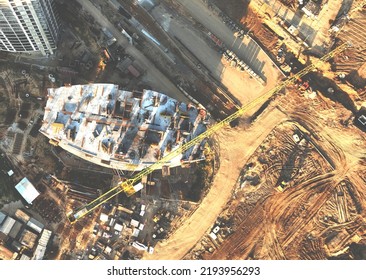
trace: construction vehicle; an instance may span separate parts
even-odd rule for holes
[[[281,193],[283,192],[285,187],[287,184],[287,182],[283,181],[279,184],[281,185],[279,185],[275,188],[276,190],[277,191]]]
[[[120,182],[114,187],[93,201],[86,205],[73,211],[70,211],[67,215],[70,222],[73,223],[89,213],[99,206],[112,198],[122,192],[124,192],[128,197],[133,195],[138,191],[142,189],[143,185],[141,181],[143,178],[157,169],[161,169],[165,165],[174,158],[191,148],[200,143],[204,140],[213,135],[224,127],[231,124],[245,113],[255,108],[259,105],[263,103],[286,87],[292,84],[308,73],[314,70],[328,60],[337,55],[349,47],[349,43],[344,43],[318,60],[317,62],[306,67],[288,78],[272,89],[245,105],[240,108],[234,113],[227,117],[223,120],[212,126],[203,133],[192,139],[148,167],[144,169],[132,178]]]

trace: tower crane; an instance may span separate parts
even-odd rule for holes
[[[143,178],[157,169],[160,169],[175,157],[178,156],[192,147],[200,143],[205,139],[213,135],[218,131],[240,117],[247,112],[254,108],[258,105],[263,103],[289,85],[295,82],[308,73],[314,70],[325,62],[337,55],[349,47],[349,43],[344,43],[325,55],[314,63],[309,65],[291,76],[272,89],[238,109],[237,111],[209,128],[203,133],[182,145],[151,165],[141,171],[132,178],[120,182],[114,187],[91,202],[75,210],[68,213],[67,217],[72,224],[99,206],[112,198],[122,192],[124,192],[128,197],[139,191],[141,184],[138,188],[138,184]]]

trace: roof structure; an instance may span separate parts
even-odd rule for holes
[[[137,3],[142,7],[149,11],[150,10],[156,6],[157,4],[155,0],[137,0]]]
[[[22,245],[26,246],[30,249],[34,249],[33,248],[36,242],[36,240],[38,236],[34,233],[28,230],[24,230],[21,235],[20,240],[19,240]]]
[[[205,109],[191,104],[180,103],[164,94],[149,90],[144,90],[143,92],[119,90],[118,85],[108,84],[90,84],[88,85],[77,85],[66,87],[48,89],[48,96],[43,123],[40,132],[50,139],[51,143],[59,146],[73,154],[96,164],[106,167],[125,170],[141,170],[150,165],[171,151],[207,130],[208,116]],[[201,143],[197,147],[193,147],[166,164],[174,167],[180,165],[181,161],[204,160],[203,147],[205,143]]]
[[[33,218],[29,218],[31,219],[27,222],[27,226],[28,226],[40,234],[44,227],[44,225],[35,219]]]
[[[21,255],[20,260],[30,260],[30,257],[24,254],[22,254],[22,257]]]
[[[13,257],[13,252],[2,245],[0,245],[0,259],[7,260],[11,260]]]
[[[9,231],[9,236],[14,239],[16,238],[21,229],[23,225],[21,222],[17,221],[15,221],[15,223],[12,228],[10,232]]]
[[[366,126],[366,116],[365,115],[361,115],[358,119],[361,124],[365,126]]]
[[[116,223],[114,227],[114,230],[119,231],[119,232],[123,230],[123,225],[118,223]]]
[[[0,228],[0,232],[2,232],[6,235],[8,235],[14,225],[16,221],[15,219],[14,219],[9,216],[8,215]]]
[[[4,213],[0,211],[0,226],[5,219],[7,215]]]
[[[32,260],[42,260],[44,256],[46,249],[48,243],[52,235],[52,232],[49,230],[44,229],[43,231],[38,244],[34,253]]]
[[[32,203],[36,197],[37,198],[40,194],[29,180],[25,177],[15,186],[16,189],[25,200],[28,204],[32,204]]]
[[[25,211],[21,209],[17,209],[15,213],[15,217],[21,221],[25,223],[27,223],[30,219],[31,218]]]
[[[103,213],[101,213],[100,217],[100,221],[103,222],[108,222],[109,217],[108,216],[107,214]]]

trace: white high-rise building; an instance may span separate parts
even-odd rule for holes
[[[56,45],[59,32],[58,17],[55,11],[53,0],[0,0],[0,50],[12,52],[40,52],[44,55],[53,54],[53,50],[56,49]]]

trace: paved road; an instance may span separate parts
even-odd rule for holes
[[[106,27],[114,36],[117,40],[120,45],[125,49],[125,52],[135,58],[144,69],[146,69],[146,76],[144,77],[154,90],[165,93],[171,97],[176,99],[180,101],[187,102],[189,101],[185,95],[163,74],[154,66],[152,62],[133,46],[129,45],[127,38],[118,31],[114,26],[101,12],[98,8],[93,5],[90,1],[82,0],[78,0],[79,4],[82,5],[83,9],[93,16],[96,21],[103,27]]]
[[[223,69],[223,65],[221,63],[221,54],[220,54],[208,45],[202,37],[202,35],[195,30],[189,22],[183,22],[178,14],[172,14],[168,11],[167,11],[163,5],[159,5],[150,13],[164,29],[168,33],[172,36],[178,38],[217,78],[219,78]]]
[[[255,79],[251,79],[249,74],[246,72],[241,72],[229,66],[226,61],[226,65],[223,64],[222,55],[210,45],[207,43],[208,35],[205,35],[194,27],[191,22],[163,5],[155,7],[151,14],[164,29],[167,32],[173,37],[177,37],[180,41],[211,73],[216,80],[222,82],[220,83],[243,104],[244,104],[256,97],[263,90],[263,86]],[[201,37],[207,36],[206,40]]]

